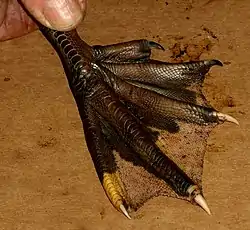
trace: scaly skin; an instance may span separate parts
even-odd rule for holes
[[[167,155],[160,150],[151,134],[150,126],[168,130],[178,127],[178,120],[203,125],[222,122],[226,120],[237,123],[235,119],[227,115],[218,112],[211,107],[207,107],[202,103],[198,103],[197,97],[200,95],[204,97],[198,90],[204,79],[206,74],[212,66],[217,65],[222,66],[221,62],[214,60],[210,60],[187,63],[173,64],[152,60],[150,58],[152,48],[163,49],[161,45],[151,41],[139,40],[107,46],[90,46],[80,39],[76,31],[64,32],[54,31],[39,25],[40,30],[56,50],[62,61],[72,93],[75,99],[83,124],[87,145],[100,180],[107,195],[114,206],[128,217],[129,203],[125,189],[117,171],[117,167],[114,157],[116,151],[126,151],[119,147],[119,142],[123,143],[134,152],[147,168],[159,178],[165,181],[177,194],[194,200],[210,214],[208,207],[197,186]]]

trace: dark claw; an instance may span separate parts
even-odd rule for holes
[[[209,66],[215,66],[215,65],[219,66],[223,66],[223,63],[221,61],[214,59],[210,60],[208,60],[209,64]]]
[[[213,60],[215,64],[213,65],[223,66],[223,63],[218,60]]]
[[[153,41],[149,41],[149,46],[153,48],[159,49],[165,51],[165,48],[161,45],[160,44]]]

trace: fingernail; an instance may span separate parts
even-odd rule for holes
[[[83,5],[84,3],[83,1],[69,0],[47,0],[43,10],[44,20],[45,18],[45,25],[46,23],[48,27],[58,30],[69,30],[74,28],[82,19],[84,15],[84,9]]]

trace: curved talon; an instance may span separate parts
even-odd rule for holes
[[[202,195],[200,194],[197,195],[193,198],[196,203],[200,206],[210,215],[211,215],[211,212],[206,201]]]
[[[239,125],[239,123],[236,119],[231,116],[227,114],[224,114],[219,112],[215,112],[214,116],[215,114],[219,119],[221,121],[226,121]]]
[[[193,185],[189,187],[187,191],[191,198],[193,200],[204,210],[210,215],[211,215],[211,212],[205,199],[200,193],[200,191],[196,185]]]
[[[223,63],[220,61],[215,59],[211,59],[213,60],[208,60],[203,62],[207,65],[213,66],[215,65],[219,66],[223,66]]]
[[[165,48],[161,45],[160,44],[153,41],[149,41],[149,43],[150,47],[158,49],[165,51]]]
[[[124,205],[122,203],[120,206],[120,210],[128,219],[132,219],[131,218],[126,209]]]

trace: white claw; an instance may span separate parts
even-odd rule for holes
[[[201,194],[198,194],[193,198],[195,202],[199,205],[210,215],[211,215],[211,212],[207,204],[207,203],[204,198]]]
[[[219,119],[219,120],[224,121],[226,121],[234,123],[238,125],[239,125],[239,123],[236,119],[229,115],[217,112],[216,113],[216,114]]]
[[[129,219],[131,219],[131,218],[128,213],[126,209],[122,203],[120,206],[120,209],[125,216]]]

